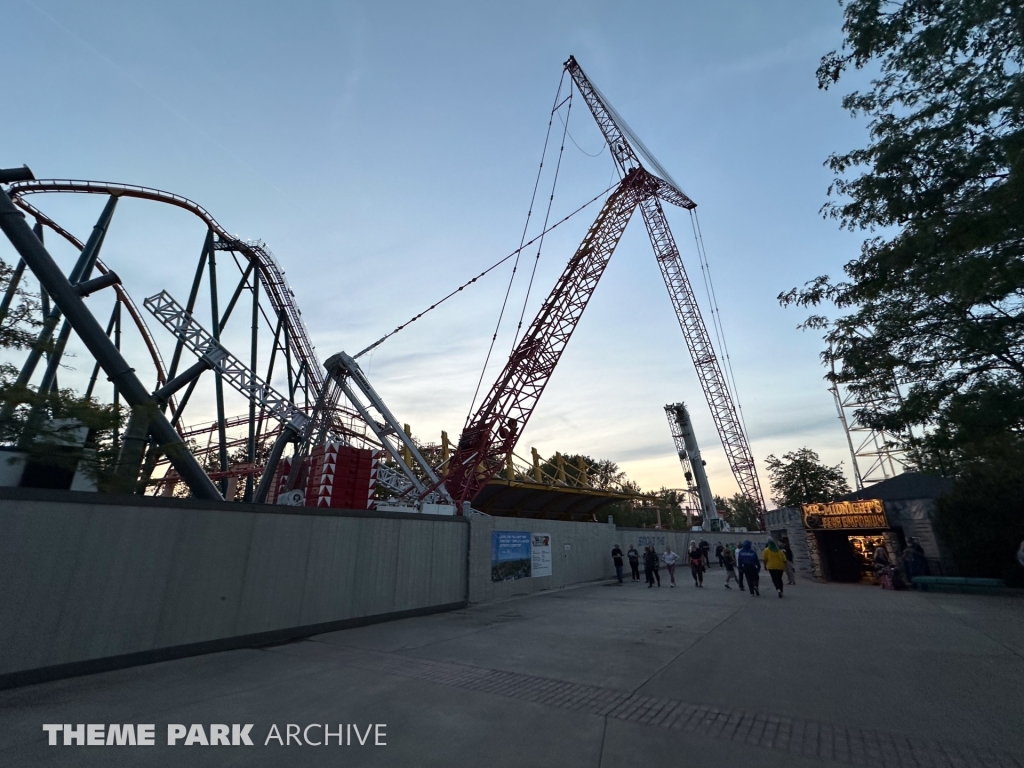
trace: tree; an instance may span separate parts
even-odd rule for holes
[[[760,523],[757,505],[743,494],[737,493],[727,500],[720,497],[715,497],[720,513],[732,528],[745,528],[750,531],[760,530]]]
[[[679,490],[663,487],[658,491],[636,500],[616,503],[606,508],[618,526],[630,527],[652,528],[658,526],[659,518],[662,529],[671,530],[687,530],[689,522],[681,507],[684,500],[683,494]],[[635,492],[639,492],[639,486],[629,481],[625,482],[635,487]]]
[[[972,455],[991,453],[991,441],[1024,433],[1024,37],[1019,0],[853,0],[845,5],[844,47],[823,57],[817,75],[820,89],[832,87],[851,67],[878,69],[869,90],[847,94],[842,104],[850,113],[869,117],[870,141],[867,147],[833,155],[826,162],[835,175],[823,212],[847,229],[869,232],[858,258],[845,265],[843,282],[822,276],[779,296],[781,304],[814,307],[830,303],[845,313],[834,319],[813,315],[802,327],[826,330],[825,362],[837,364],[837,379],[865,400],[884,404],[865,408],[860,415],[865,424],[899,433],[920,426],[917,441],[908,440],[922,468],[950,468]]]
[[[0,258],[0,300],[7,305],[0,310],[0,348],[20,350],[31,346],[35,340],[37,331],[43,323],[38,319],[41,305],[38,297],[28,292],[14,268]],[[11,296],[6,296],[10,289]]]
[[[937,521],[940,534],[950,548],[962,575],[980,577],[1002,578],[1014,586],[1023,586],[1024,570],[1016,564],[1015,551],[1024,537],[1024,467],[1024,452],[1019,445],[1008,445],[1001,455],[971,462],[962,467],[951,493],[939,499]]]
[[[829,502],[838,496],[851,492],[841,468],[841,464],[831,467],[824,465],[815,451],[805,447],[786,454],[780,459],[770,454],[766,459],[771,488],[774,493],[772,500],[778,507],[795,506],[805,503]]]
[[[53,389],[47,392],[16,384],[18,369],[8,363],[0,366],[0,410],[10,414],[0,422],[0,445],[16,446],[32,465],[42,465],[62,473],[73,473],[78,469],[96,481],[99,490],[111,490],[116,452],[113,435],[124,419],[124,413],[109,405],[100,404],[95,399],[78,396],[72,389]],[[34,345],[42,323],[39,319],[41,304],[38,298],[27,290],[14,269],[0,258],[0,298],[10,294],[6,308],[0,314],[0,349],[22,350]]]

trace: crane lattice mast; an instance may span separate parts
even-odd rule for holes
[[[585,75],[573,56],[564,65],[596,120],[608,144],[622,180],[608,200],[528,330],[510,356],[508,362],[489,393],[469,420],[449,465],[449,473],[445,481],[450,496],[461,505],[472,501],[481,488],[501,470],[525,427],[600,278],[635,209],[640,208],[662,274],[731,467],[742,493],[763,511],[764,503],[752,453],[661,204],[662,200],[692,211],[696,206],[667,173]],[[638,149],[657,174],[644,167],[636,153]]]
[[[662,275],[733,473],[742,493],[763,511],[765,506],[753,456],[736,407],[701,314],[662,206],[661,200],[689,210],[696,208],[696,204],[684,193],[586,76],[573,56],[564,65],[592,113],[609,146],[613,158],[622,175],[637,169],[652,180],[640,186],[642,191],[639,204]],[[635,146],[658,174],[653,174],[643,166],[635,151]]]

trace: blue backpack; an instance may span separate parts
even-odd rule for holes
[[[741,568],[746,565],[757,565],[759,562],[757,554],[752,549],[748,550],[742,550],[742,549],[737,552],[737,561]]]

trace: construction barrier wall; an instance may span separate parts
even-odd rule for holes
[[[669,546],[683,554],[691,539],[726,543],[750,538],[763,547],[764,534],[683,533],[648,529],[621,529],[609,524],[474,515],[470,518],[306,507],[263,506],[0,487],[0,688],[232,648],[259,646],[375,622],[465,607],[467,603],[501,599],[614,578],[611,547]],[[492,534],[505,531],[545,534],[550,538],[550,575],[499,581],[492,580]]]
[[[418,615],[466,605],[466,552],[469,528],[464,518],[308,508],[290,508],[0,487],[0,687],[229,648],[266,644],[390,618]]]

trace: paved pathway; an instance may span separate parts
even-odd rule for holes
[[[716,568],[702,591],[681,580],[678,589],[592,585],[435,616],[344,631],[272,648],[222,653],[0,692],[0,766],[351,765],[366,766],[609,766],[661,765],[949,767],[1024,765],[1024,598],[884,592],[860,585],[797,584],[779,601],[769,589],[759,598],[721,587]],[[156,723],[156,747],[49,747],[40,726],[44,723]],[[386,723],[386,746],[262,746],[272,723],[285,735],[287,724],[354,723]],[[169,747],[164,744],[166,723],[253,723],[254,747]]]

